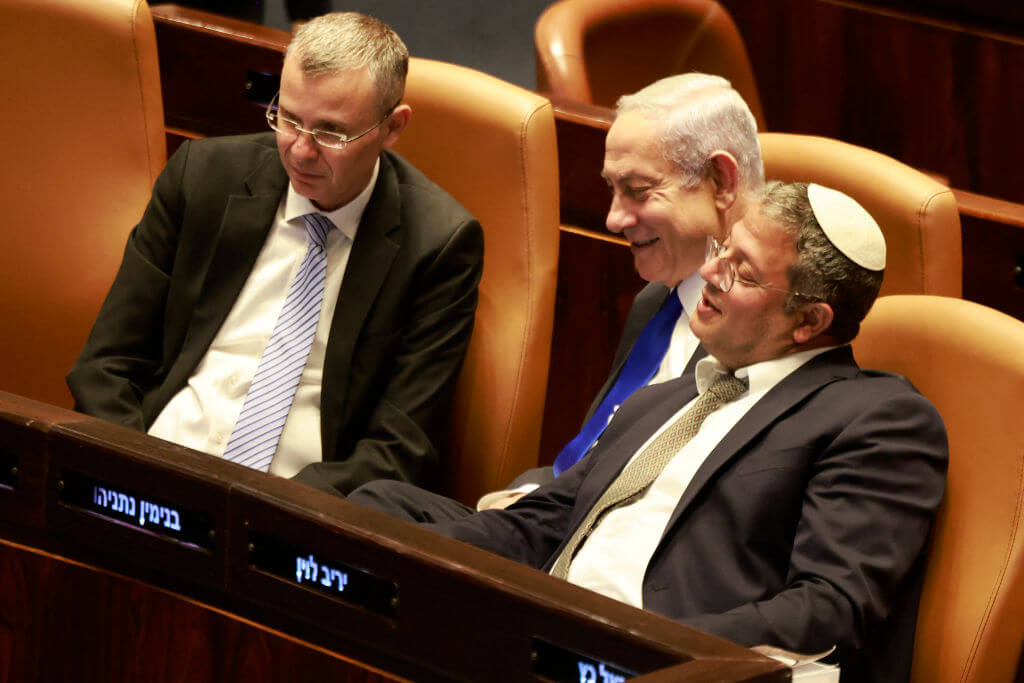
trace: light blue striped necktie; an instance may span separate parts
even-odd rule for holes
[[[312,213],[304,215],[309,241],[305,257],[291,284],[283,306],[259,364],[224,454],[224,458],[262,471],[267,471],[274,455],[312,345],[321,311],[327,262],[324,246],[327,232],[335,226],[328,218],[320,214]]]

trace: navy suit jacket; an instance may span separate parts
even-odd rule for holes
[[[845,680],[901,680],[908,674],[924,545],[943,492],[948,451],[944,426],[935,408],[901,376],[858,369],[848,345],[819,355],[783,380],[750,409],[706,459],[683,494],[650,561],[643,582],[643,607],[745,645],[769,644],[811,653],[836,645]],[[434,526],[437,531],[546,571],[562,546],[606,488],[650,435],[697,394],[691,379],[683,378],[639,390],[620,408],[591,456],[505,510],[481,512],[459,521]]]
[[[388,151],[381,156],[378,179],[359,226],[339,293],[325,356],[321,401],[322,462],[307,467],[296,478],[323,489],[344,492],[375,478],[392,478],[430,485],[437,471],[439,441],[447,424],[454,386],[472,330],[482,263],[483,237],[480,225],[453,199],[399,156]],[[142,220],[129,237],[122,264],[81,356],[67,377],[78,410],[141,430],[148,429],[165,405],[188,381],[236,300],[267,237],[288,182],[272,133],[190,141],[174,154],[159,178]]]

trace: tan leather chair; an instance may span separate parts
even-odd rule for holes
[[[746,100],[761,129],[765,125],[754,76],[742,38],[728,13],[715,0],[561,0],[546,8],[535,25],[535,42],[538,90],[583,103],[613,106],[620,95],[634,92],[660,78],[690,71],[698,71],[724,76]]]
[[[485,263],[472,339],[457,387],[450,445],[444,454],[447,492],[470,504],[482,493],[501,486],[537,462],[549,360],[557,269],[559,199],[553,111],[548,99],[472,69],[429,60],[411,59],[405,99],[413,108],[412,119],[395,149],[445,189],[479,219],[485,231]]]
[[[140,217],[156,177],[166,160],[163,117],[154,28],[144,0],[0,0],[0,61],[4,66],[2,150],[0,157],[0,318],[5,332],[0,336],[0,389],[70,408],[72,404],[63,378],[80,351],[119,264],[127,233]]]
[[[779,133],[762,133],[760,137],[766,177],[770,180],[816,182],[844,192],[860,202],[879,223],[887,241],[887,267],[880,294],[927,294],[960,297],[962,288],[962,259],[960,222],[955,197],[949,189],[926,175],[890,157],[861,147],[822,137]]]
[[[923,683],[1012,681],[1024,639],[1024,388],[1024,322],[975,303],[951,298],[907,295],[878,299],[853,346],[859,365],[906,375],[942,414],[950,439],[950,458],[947,488],[934,533],[918,620],[911,680]]]

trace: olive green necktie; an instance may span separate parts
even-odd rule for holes
[[[550,572],[553,577],[566,578],[570,564],[578,548],[589,535],[602,515],[611,509],[626,502],[648,487],[661,473],[669,462],[698,431],[705,418],[722,405],[735,399],[747,389],[747,382],[729,374],[720,376],[679,419],[662,432],[648,447],[629,463],[598,500],[562,550]]]

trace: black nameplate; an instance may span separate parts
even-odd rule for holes
[[[540,677],[549,680],[570,683],[620,683],[636,676],[636,673],[593,657],[588,656],[573,650],[559,646],[539,638],[533,638],[532,645],[533,672]]]
[[[138,494],[123,487],[70,470],[64,470],[60,477],[59,498],[63,504],[87,511],[104,519],[189,546],[209,550],[213,548],[214,526],[211,516],[169,502]]]
[[[264,534],[253,532],[249,535],[249,561],[252,566],[288,582],[386,617],[394,617],[396,613],[398,588],[394,583],[380,578],[372,574]]]
[[[0,449],[0,487],[15,488],[18,478],[18,459],[16,455],[7,449]]]

